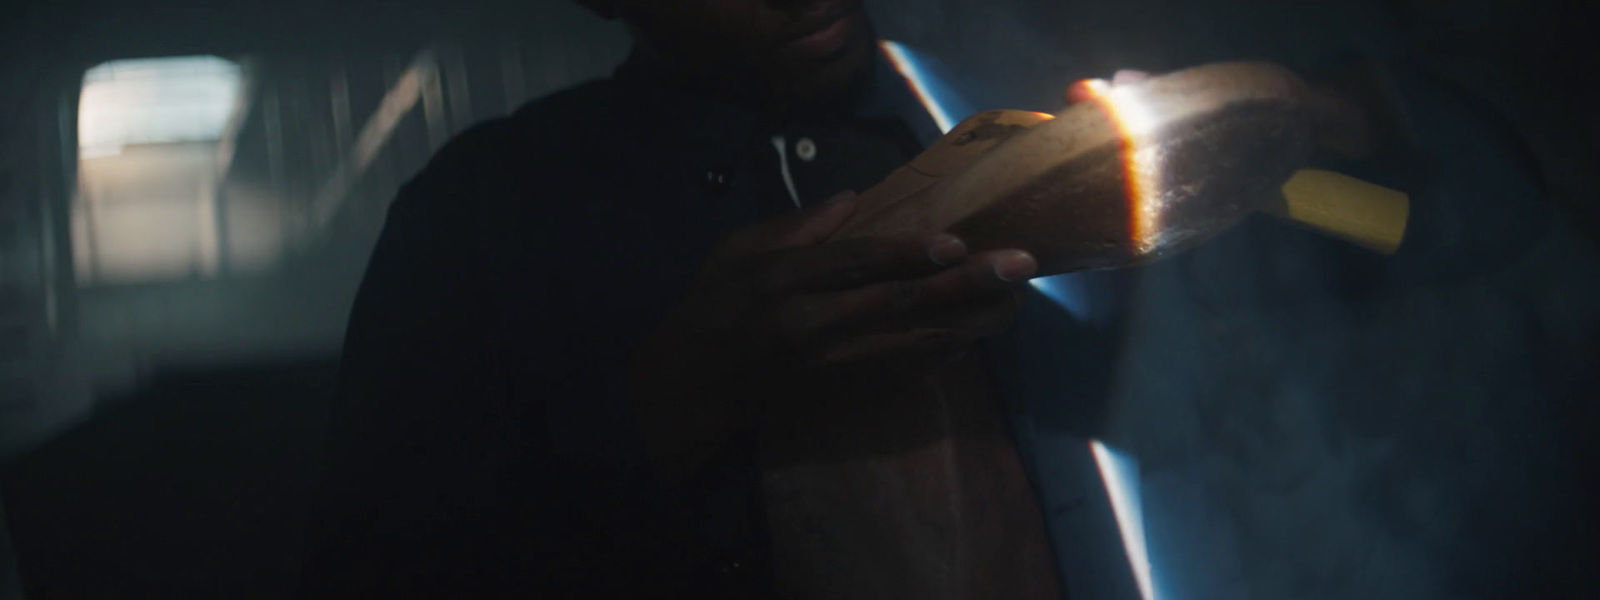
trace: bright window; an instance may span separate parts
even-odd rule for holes
[[[241,71],[237,63],[211,56],[112,61],[95,67],[85,74],[78,108],[79,186],[73,213],[75,263],[80,284],[147,282],[209,276],[216,272],[218,256],[217,196],[220,140],[227,134],[241,103]]]
[[[238,64],[213,56],[123,60],[105,63],[91,69],[85,75],[79,103],[79,147],[84,157],[102,154],[114,154],[125,145],[203,141],[216,141],[220,138],[239,99],[241,73]]]

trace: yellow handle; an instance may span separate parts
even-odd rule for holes
[[[1403,239],[1409,214],[1409,197],[1404,193],[1337,173],[1314,169],[1301,169],[1283,185],[1281,198],[1263,208],[1264,212],[1304,224],[1383,254],[1391,254],[1398,249]]]

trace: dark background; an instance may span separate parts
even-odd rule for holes
[[[626,53],[626,33],[565,2],[76,0],[27,0],[0,11],[0,453],[6,462],[0,482],[0,597],[284,597],[293,585],[345,314],[389,198],[448,135],[542,94],[607,72]],[[1404,62],[1454,85],[1501,118],[1532,158],[1546,198],[1500,197],[1486,179],[1474,228],[1522,232],[1489,256],[1469,255],[1459,277],[1426,286],[1391,284],[1365,302],[1279,302],[1286,294],[1318,294],[1326,279],[1298,283],[1295,273],[1318,268],[1316,248],[1299,252],[1260,226],[1246,227],[1204,251],[1145,272],[1118,378],[1112,435],[1141,455],[1152,549],[1167,598],[1432,598],[1587,597],[1598,561],[1588,506],[1595,504],[1594,379],[1582,374],[1600,367],[1600,268],[1592,246],[1600,219],[1593,33],[1577,7],[1541,2],[1424,0],[1377,2],[946,0],[869,1],[883,35],[925,50],[961,76],[977,104],[1052,111],[1066,82],[1127,67],[1159,71],[1216,59],[1265,58],[1303,66],[1353,48]],[[110,59],[211,54],[247,62],[254,83],[229,182],[258,193],[291,225],[339,172],[350,172],[352,140],[408,67],[422,65],[437,84],[404,113],[371,162],[343,187],[328,226],[288,229],[268,266],[161,282],[101,286],[78,280],[72,267],[76,100],[84,70]]]

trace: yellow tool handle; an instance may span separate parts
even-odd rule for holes
[[[1282,187],[1282,195],[1262,208],[1264,212],[1307,225],[1318,230],[1384,254],[1390,254],[1397,251],[1404,237],[1409,214],[1409,199],[1405,193],[1334,172],[1315,169],[1303,169],[1296,172]]]

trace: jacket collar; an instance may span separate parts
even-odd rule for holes
[[[747,150],[752,139],[789,126],[792,120],[772,119],[751,105],[717,95],[678,76],[662,65],[656,64],[636,50],[614,73],[612,79],[622,97],[619,119],[637,125],[634,131],[652,131],[669,137],[674,146],[693,151],[704,149],[711,159],[731,160]],[[940,135],[937,127],[906,81],[882,52],[877,52],[866,80],[843,111],[829,115],[828,119],[864,120],[899,119],[909,126],[924,147]]]

